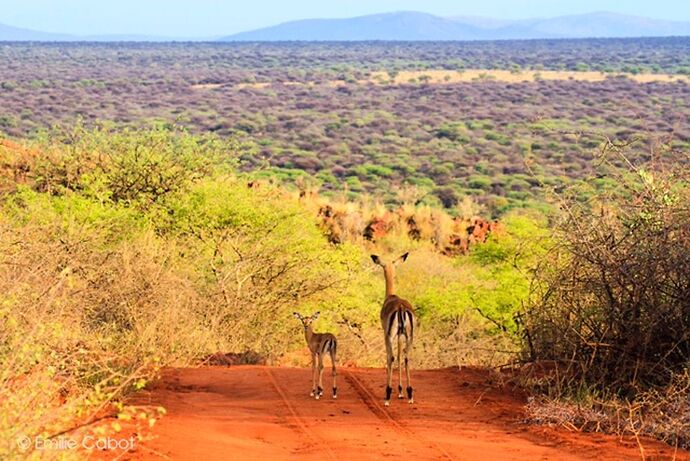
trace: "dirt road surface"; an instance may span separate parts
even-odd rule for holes
[[[317,401],[309,396],[311,378],[310,369],[258,366],[171,369],[149,390],[139,395],[134,403],[164,406],[168,411],[138,448],[120,459],[157,460],[163,459],[208,461],[223,460],[458,460],[618,460],[641,459],[640,448],[635,441],[597,434],[585,434],[559,429],[523,424],[525,396],[490,384],[487,371],[474,369],[414,371],[415,403],[395,399],[387,409],[381,404],[386,373],[381,369],[340,368],[339,395],[336,401],[328,395]],[[642,440],[644,452],[647,460],[675,459],[690,460],[690,454],[650,440]],[[324,383],[330,389],[330,375]]]

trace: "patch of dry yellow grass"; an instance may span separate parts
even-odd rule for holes
[[[462,83],[484,81],[497,81],[511,83],[528,83],[540,80],[554,80],[561,81],[568,80],[588,82],[596,82],[603,81],[610,77],[623,76],[639,83],[657,82],[668,83],[682,82],[690,85],[690,76],[665,74],[641,74],[619,73],[611,74],[593,71],[554,71],[550,70],[534,71],[519,71],[470,69],[459,71],[435,69],[437,70],[399,71],[392,80],[387,71],[372,72],[370,78],[358,81],[359,84],[390,84],[397,85],[413,83],[442,84]],[[311,86],[318,85],[313,82],[267,82],[241,83],[228,88],[241,89],[249,88],[256,89],[264,89],[274,85],[295,86]],[[196,90],[209,90],[221,88],[223,84],[198,84],[191,87]],[[331,80],[320,84],[335,87],[345,85],[343,80]]]
[[[223,85],[222,84],[218,84],[214,83],[215,84],[197,84],[191,85],[191,88],[196,90],[197,89],[201,90],[208,89],[214,89],[219,88]]]
[[[681,81],[690,84],[690,77],[683,75],[649,74],[635,74],[624,73],[610,74],[593,71],[526,71],[516,72],[505,70],[492,70],[469,69],[461,71],[438,70],[400,71],[391,83],[396,84],[415,83],[424,80],[431,84],[470,82],[485,80],[492,80],[513,83],[533,82],[537,80],[571,80],[591,82],[602,81],[611,76],[624,76],[640,83],[657,82],[672,82]],[[373,72],[370,81],[380,83],[392,81],[388,72],[379,72]]]

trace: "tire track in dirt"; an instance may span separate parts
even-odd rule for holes
[[[300,432],[310,440],[312,446],[320,449],[326,453],[330,459],[337,460],[337,458],[329,446],[328,443],[312,430],[304,420],[297,412],[287,396],[278,383],[270,368],[265,368],[265,372],[269,380],[279,395],[284,404],[294,419],[299,432]]]
[[[523,425],[516,422],[524,416],[525,397],[506,387],[491,387],[489,371],[465,369],[418,370],[415,379],[424,400],[410,408],[406,403],[386,409],[376,390],[386,371],[379,369],[342,369],[342,393],[337,400],[315,401],[306,397],[306,384],[310,377],[308,369],[239,365],[227,368],[211,367],[167,369],[146,394],[131,397],[129,404],[164,406],[168,412],[135,451],[122,456],[122,461],[158,461],[162,458],[183,461],[234,459],[241,461],[319,461],[335,459],[387,461],[394,457],[402,459],[483,461],[487,460],[620,461],[639,458],[639,448],[634,441],[606,435],[573,433],[556,428]],[[645,440],[646,459],[690,461],[690,453],[649,440]],[[139,433],[138,422],[123,430]],[[113,459],[105,452],[99,459]]]
[[[402,424],[392,417],[388,411],[378,403],[375,397],[357,377],[350,370],[342,369],[346,380],[352,386],[356,393],[373,414],[382,421],[394,427],[400,433],[413,439],[422,445],[426,446],[433,449],[442,455],[442,457],[450,461],[456,460],[444,449],[435,443],[425,438],[418,433]]]

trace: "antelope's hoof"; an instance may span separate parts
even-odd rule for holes
[[[309,395],[311,396],[309,397],[313,397],[315,396],[315,392],[313,391],[311,391]]]
[[[414,399],[410,398],[408,401],[409,404],[413,404],[414,403]]]
[[[320,395],[318,394],[317,394],[314,396],[316,400],[319,400],[320,399]]]
[[[332,397],[333,399],[337,399],[337,395],[333,395]]]
[[[398,395],[398,399],[403,399],[404,397],[402,393],[401,393]]]
[[[384,406],[386,407],[390,406],[390,402],[389,400],[385,400],[384,402]]]

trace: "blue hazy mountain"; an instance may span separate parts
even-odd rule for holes
[[[608,37],[690,36],[690,22],[658,20],[635,16],[606,12],[597,12],[580,15],[572,15],[541,19],[532,19],[516,21],[491,30],[506,36],[517,35],[528,32],[531,38],[546,38],[550,37],[573,38]]]
[[[288,22],[274,26],[236,34],[219,39],[223,41],[268,41],[291,40],[331,40],[335,41],[366,40],[474,40],[484,38],[484,29],[450,19],[419,12],[396,12],[341,19],[309,19]]]
[[[220,38],[219,41],[286,41],[295,40],[322,41],[389,40],[394,41],[441,40],[481,40],[559,38],[619,37],[690,36],[690,22],[659,20],[607,12],[520,20],[512,20],[467,16],[442,17],[420,12],[395,12],[340,19],[308,19],[288,22],[269,27],[238,33]],[[0,41],[196,41],[214,40],[208,37],[193,38],[186,36],[185,31],[180,30],[180,37],[166,37],[130,34],[98,35],[84,36],[44,32],[0,24]]]
[[[203,38],[175,37],[154,36],[139,34],[118,34],[96,35],[83,36],[75,35],[45,32],[5,25],[0,23],[0,41],[44,41],[48,42],[63,41],[71,42],[78,41],[111,42],[124,42],[128,41],[137,42],[159,42],[182,41],[210,41],[215,39],[207,37]]]
[[[0,40],[5,41],[61,41],[72,40],[76,37],[66,34],[56,34],[9,26],[8,25],[0,24]]]
[[[334,40],[473,40],[560,38],[620,37],[690,36],[690,22],[659,20],[621,14],[604,12],[565,16],[511,21],[488,18],[460,16],[446,18],[418,12],[397,12],[342,19],[311,19],[288,22],[273,26],[222,37],[220,41],[245,41]]]

